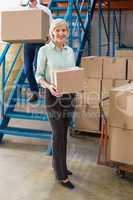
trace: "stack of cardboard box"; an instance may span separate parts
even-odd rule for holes
[[[109,114],[108,118],[108,122],[109,128],[108,126],[109,138],[109,159],[113,161],[130,165],[133,165],[133,158],[132,154],[133,150],[133,103],[133,84],[128,84],[123,86],[122,86],[112,89],[110,93]]]
[[[133,49],[129,49],[125,48],[126,49],[122,49],[116,50],[116,56],[118,57],[125,58],[127,61],[127,70],[126,79],[129,80],[133,80]]]
[[[95,132],[93,131],[99,132],[100,119],[100,115],[99,104],[101,87],[102,71],[102,62],[103,62],[101,57],[91,56],[93,57],[83,57],[81,63],[81,68],[84,68],[85,72],[85,76],[84,91],[78,95],[77,94],[76,112],[75,125],[78,130],[90,132]]]
[[[101,114],[99,108],[99,103],[101,99],[109,96],[109,92],[113,87],[117,87],[117,86],[126,84],[129,80],[126,80],[127,74],[126,76],[127,70],[127,63],[126,58],[99,57],[93,56],[92,56],[90,57],[83,57],[81,61],[81,67],[84,68],[85,72],[86,81],[85,82],[84,92],[80,93],[77,97],[77,106],[76,111],[78,111],[76,116],[75,125],[77,130],[85,131],[90,132],[95,132],[99,133],[100,131],[100,116]],[[108,101],[105,101],[103,104],[104,111],[107,116],[108,114]],[[80,101],[80,105],[78,105],[79,103]],[[92,111],[93,108],[93,113]]]
[[[109,97],[109,93],[111,89],[120,85],[123,85],[127,83],[126,76],[126,60],[125,58],[121,58],[115,57],[116,58],[108,57],[103,57],[103,73],[102,82],[101,97],[104,98]],[[104,111],[107,117],[108,113],[108,109],[109,105],[108,106],[109,101],[108,100],[103,103],[103,105]]]
[[[129,58],[133,58],[133,49],[122,48],[117,50],[116,51],[116,57],[123,57],[126,58],[124,57]]]

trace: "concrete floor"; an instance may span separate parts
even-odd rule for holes
[[[75,184],[76,188],[71,191],[62,187],[58,183],[55,179],[51,165],[51,157],[44,155],[47,148],[47,142],[24,138],[17,137],[5,136],[4,142],[0,147],[0,200],[67,200],[75,199],[78,200],[133,200],[133,180],[132,176],[126,180],[120,179],[112,169],[107,167],[100,166],[96,164],[96,158],[98,143],[98,139],[90,136],[86,136],[78,138],[69,137],[68,152],[68,163],[69,169],[73,171],[73,176],[71,176],[71,181]]]
[[[52,167],[51,166],[51,157],[46,155],[46,153],[48,142],[40,140],[36,140],[25,138],[16,137],[10,136],[5,136],[3,142],[0,146],[0,200],[69,200],[133,200],[133,175],[128,176],[127,180],[120,179],[112,169],[104,166],[96,165],[96,158],[98,146],[98,138],[90,136],[83,136],[79,138],[69,137],[68,140],[68,163],[69,169],[73,172],[73,176],[70,177],[71,181],[75,184],[75,189],[71,191],[67,189],[62,187],[55,179]],[[16,126],[26,127],[30,127],[38,129],[50,129],[49,123],[36,122],[21,120],[11,121],[9,125]],[[34,110],[34,106],[31,108],[23,106],[22,110],[26,109],[26,111],[30,110]],[[39,109],[37,106],[37,110]]]

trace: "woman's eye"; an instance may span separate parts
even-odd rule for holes
[[[61,30],[57,29],[56,28],[56,32],[59,32]]]
[[[62,32],[66,32],[66,29],[56,29],[56,33]]]

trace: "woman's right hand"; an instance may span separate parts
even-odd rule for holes
[[[51,84],[51,86],[50,84],[48,88],[52,95],[58,97],[62,96],[57,90],[55,86]]]
[[[44,88],[48,88],[52,95],[58,97],[63,96],[57,91],[56,86],[53,85],[47,82],[43,79],[41,79],[39,83],[40,83],[40,85]]]

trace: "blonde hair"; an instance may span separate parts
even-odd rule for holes
[[[68,38],[69,32],[68,28],[67,23],[64,19],[58,18],[53,20],[52,21],[50,25],[49,34],[51,39],[53,39],[53,31],[57,28],[61,26],[65,25],[68,33],[67,36]]]

